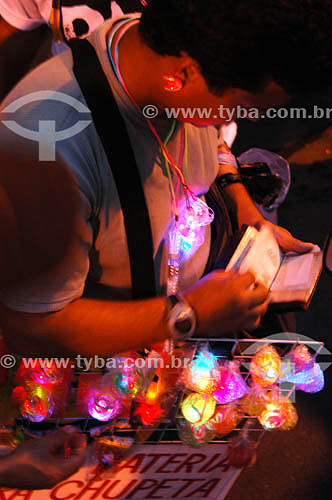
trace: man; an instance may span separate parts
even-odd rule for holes
[[[120,25],[107,22],[90,36],[126,124],[142,180],[151,222],[158,297],[131,301],[131,279],[125,230],[114,180],[99,138],[93,125],[87,126],[80,134],[56,144],[57,159],[63,161],[75,177],[82,202],[78,212],[80,222],[72,236],[69,256],[52,272],[20,289],[8,289],[2,291],[2,324],[8,345],[22,354],[42,356],[68,356],[78,353],[87,357],[97,354],[104,356],[174,337],[182,339],[181,329],[170,325],[175,305],[163,295],[167,281],[167,235],[174,226],[172,192],[158,143],[141,110],[152,104],[160,113],[153,121],[157,136],[164,141],[173,122],[165,116],[165,108],[178,109],[178,123],[167,145],[167,152],[176,162],[181,154],[182,120],[187,123],[187,150],[188,163],[186,184],[196,196],[206,193],[216,177],[236,173],[232,158],[217,165],[218,133],[214,125],[223,124],[219,108],[254,107],[262,110],[283,104],[289,95],[317,85],[331,77],[331,52],[330,39],[332,6],[328,0],[296,0],[288,4],[281,0],[268,5],[261,0],[239,0],[236,7],[230,0],[209,2],[209,10],[203,0],[151,0],[140,21],[135,16]],[[268,291],[261,285],[254,286],[254,276],[215,271],[202,278],[210,248],[210,230],[205,228],[203,244],[188,255],[180,270],[179,290],[183,293],[178,299],[180,307],[191,311],[191,330],[197,335],[223,335],[239,329],[256,327],[267,309]],[[69,50],[35,70],[3,102],[3,111],[8,112],[12,103],[33,92],[48,90],[69,95],[80,102],[84,99],[71,70],[72,58]],[[55,119],[57,131],[75,125],[80,118],[66,103],[26,100],[26,105],[16,112],[15,119],[24,128],[38,130],[39,121]],[[244,224],[261,224],[263,220],[242,184],[238,182],[225,182],[224,192],[240,227]],[[97,271],[88,260],[93,238],[91,216],[99,211],[100,227],[95,244],[101,266],[100,283],[108,288],[112,300],[82,297],[88,273],[97,280]],[[0,144],[2,148],[17,148],[28,153],[39,147],[2,126]],[[301,242],[279,227],[270,225],[281,247],[287,251],[306,252],[313,245]],[[209,118],[186,117],[182,109],[199,107],[213,110]],[[177,200],[179,208],[184,201],[181,191]],[[110,142],[113,124],[110,117]],[[112,69],[110,57],[116,70]]]

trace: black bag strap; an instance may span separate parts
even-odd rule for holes
[[[156,295],[156,290],[153,257],[153,245],[152,234],[148,210],[137,164],[125,124],[94,48],[86,39],[71,39],[70,44],[73,53],[74,65],[73,70],[88,106],[92,114],[93,121],[104,148],[116,185],[124,218],[130,262],[133,298],[147,298]],[[109,125],[110,121],[114,124],[112,128],[112,141],[109,136]]]

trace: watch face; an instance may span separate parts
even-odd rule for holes
[[[189,332],[191,332],[190,331],[192,327],[192,323],[189,319],[185,319],[183,320],[179,320],[175,322],[175,326],[178,331],[185,334]]]
[[[196,319],[195,314],[193,310],[190,305],[183,302],[178,302],[171,310],[168,317],[168,326],[173,336],[174,337],[179,340],[185,340],[189,338],[193,335],[196,325]]]

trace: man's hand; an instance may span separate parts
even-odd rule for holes
[[[71,427],[65,427],[52,435],[26,442],[20,446],[10,455],[0,460],[1,473],[0,476],[1,486],[10,488],[31,490],[38,489],[50,489],[76,472],[83,463],[86,453],[86,441],[85,437],[77,432],[75,428]],[[66,448],[69,452],[69,456],[65,458]]]
[[[190,288],[183,293],[184,296],[196,311],[198,324],[197,331],[198,335],[206,334],[215,335],[219,335],[238,330],[242,328],[253,329],[259,326],[260,319],[266,312],[268,305],[268,290],[261,285],[255,285],[255,277],[250,273],[240,275],[235,272],[226,272],[217,270],[210,273]]]
[[[293,237],[290,232],[283,228],[268,221],[264,220],[264,223],[260,222],[257,226],[259,227],[263,224],[268,225],[277,241],[281,249],[285,252],[306,253],[312,251],[315,245],[309,242],[304,242],[300,240]]]

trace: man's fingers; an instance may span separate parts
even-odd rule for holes
[[[304,242],[298,239],[294,238],[290,240],[285,241],[281,244],[281,248],[286,252],[305,253],[309,252],[313,250],[315,245],[312,243],[308,242]]]
[[[242,325],[243,328],[254,329],[258,327],[260,323],[261,317],[263,317],[265,314],[267,310],[269,301],[264,301],[263,303],[251,309],[247,316],[246,317]]]
[[[269,290],[264,286],[262,284],[258,283],[252,291],[251,289],[251,307],[249,308],[253,308],[257,306],[264,303],[268,303]]]
[[[255,319],[248,320],[245,323],[243,327],[250,330],[253,330],[259,327],[261,320],[261,316],[257,316],[259,317]]]
[[[254,318],[246,318],[246,320],[242,323],[241,328],[245,329],[252,330],[258,327],[261,317],[256,317]]]
[[[250,314],[251,315],[254,317],[260,316],[264,316],[267,310],[269,303],[269,301],[267,300],[262,303],[254,308],[251,309]]]
[[[238,276],[238,285],[244,288],[250,288],[251,285],[255,284],[255,277],[251,272],[247,272]]]
[[[265,224],[268,224],[274,235],[279,245],[284,252],[306,253],[313,250],[315,245],[309,242],[304,242],[296,238],[294,238],[290,232],[284,228],[270,223],[265,221]]]
[[[257,328],[259,326],[261,319],[266,313],[268,306],[268,301],[265,301],[264,303],[250,310],[250,312],[247,316],[243,324],[243,328],[253,329]]]

